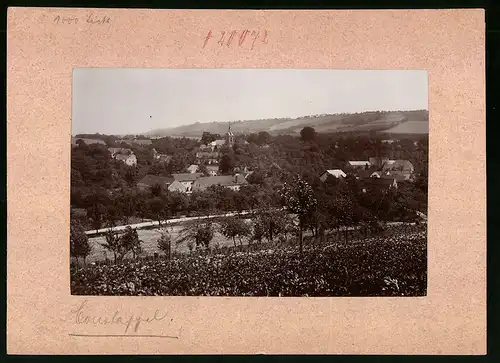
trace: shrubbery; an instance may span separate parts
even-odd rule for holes
[[[177,258],[170,260],[132,262],[128,264],[93,266],[71,269],[71,292],[77,295],[193,295],[248,296],[421,296],[426,294],[427,274],[426,231],[420,227],[420,231],[396,234],[392,237],[374,237],[345,244],[339,243],[323,246],[305,247],[302,254],[295,248],[268,249],[252,252],[233,252],[226,254],[206,254]]]

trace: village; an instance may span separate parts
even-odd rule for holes
[[[429,122],[426,73],[414,71],[361,72],[317,70],[237,69],[231,70],[149,69],[96,71],[88,69],[77,72],[72,120],[69,251],[72,295],[192,296],[424,296],[427,292],[427,241]],[[244,92],[234,92],[243,85]]]
[[[212,186],[222,186],[237,191],[244,185],[248,184],[247,178],[254,172],[247,167],[236,167],[231,174],[222,174],[219,165],[223,147],[232,148],[237,142],[229,124],[228,130],[224,138],[215,140],[207,144],[201,144],[196,153],[196,160],[194,164],[186,165],[184,173],[172,173],[171,177],[148,174],[136,183],[137,188],[142,191],[148,191],[157,186],[169,191],[190,194],[196,191],[203,191]],[[392,160],[386,157],[369,157],[369,160],[348,160],[342,169],[328,169],[318,176],[321,181],[325,183],[328,178],[344,179],[349,175],[353,176],[363,184],[363,193],[373,189],[385,190],[398,187],[398,183],[415,182],[415,170],[413,164],[407,160]],[[131,149],[125,146],[130,145],[141,147],[153,145],[151,139],[143,139],[134,138],[119,140],[124,147],[114,147],[108,148],[111,158],[119,161],[130,167],[135,167],[138,162],[137,157]],[[162,154],[153,148],[151,152],[152,158],[158,163],[167,163],[172,159],[172,155]],[[79,141],[89,145],[94,144],[107,145],[102,139],[73,138],[72,142],[73,146],[77,146]],[[391,143],[395,140],[383,140],[383,142]],[[270,145],[263,145],[264,149]],[[243,140],[244,145],[249,143]]]

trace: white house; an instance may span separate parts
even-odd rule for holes
[[[187,169],[188,172],[192,174],[197,172],[199,170],[199,166],[195,164],[191,164],[193,165],[190,165]]]
[[[333,169],[331,170],[327,170],[320,176],[320,180],[323,182],[325,182],[329,176],[332,176],[338,178],[345,178],[346,176],[346,174],[340,169]]]
[[[135,154],[126,155],[124,154],[117,154],[115,157],[115,159],[123,162],[127,165],[130,166],[135,166],[137,163],[137,159],[135,155]]]

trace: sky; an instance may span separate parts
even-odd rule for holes
[[[258,119],[305,116],[309,115],[377,111],[428,109],[428,85],[427,72],[422,70],[320,70],[298,69],[137,69],[79,68],[73,70],[72,134],[92,133],[111,134],[138,134],[161,128],[166,128],[200,122],[250,120]]]

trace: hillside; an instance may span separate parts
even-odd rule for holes
[[[395,133],[403,132],[410,133],[428,133],[428,110],[417,110],[415,111],[380,111],[351,114],[339,114],[306,116],[295,118],[279,118],[255,120],[236,121],[232,122],[231,127],[234,133],[245,134],[266,131],[272,134],[298,134],[303,127],[310,126],[315,128],[317,132],[343,132],[366,131],[383,131],[390,134],[393,127]],[[198,137],[205,131],[218,134],[224,134],[227,130],[228,122],[215,122],[197,123],[170,128],[155,129],[146,133],[147,136],[175,136]],[[407,122],[411,123],[412,127],[401,127]]]

